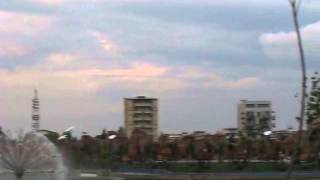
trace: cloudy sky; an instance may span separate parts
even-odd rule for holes
[[[288,0],[131,0],[9,0],[0,2],[0,125],[7,129],[23,128],[29,130],[31,125],[31,101],[34,87],[39,90],[41,101],[41,128],[53,130],[61,130],[71,125],[76,126],[78,131],[87,131],[94,134],[101,132],[101,128],[116,129],[123,124],[123,98],[144,95],[160,98],[160,128],[162,132],[175,132],[201,130],[212,132],[227,127],[236,127],[236,106],[240,99],[255,99],[272,100],[277,117],[276,123],[278,129],[296,126],[295,116],[297,115],[298,101],[294,96],[299,91],[300,71],[296,51],[296,44]],[[300,17],[309,73],[320,69],[320,0],[303,0]]]

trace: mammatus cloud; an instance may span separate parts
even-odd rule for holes
[[[262,46],[266,55],[273,59],[291,59],[297,56],[297,38],[295,32],[290,32],[267,33],[260,35],[260,43]],[[320,21],[301,28],[303,42],[305,46],[306,52],[312,56],[319,57],[318,51],[320,48]]]

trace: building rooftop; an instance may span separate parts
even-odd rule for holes
[[[261,103],[262,104],[263,103],[267,104],[265,103],[271,103],[271,101],[269,100],[241,100],[241,103],[248,104],[248,103],[251,104],[260,104]]]
[[[146,99],[151,100],[149,99],[153,100],[157,100],[157,98],[153,98],[144,96],[137,96],[133,98],[126,98],[124,99],[133,100],[142,99]]]

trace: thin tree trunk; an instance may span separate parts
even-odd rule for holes
[[[301,95],[301,102],[300,117],[298,118],[299,124],[298,139],[296,148],[294,153],[291,159],[290,166],[289,164],[287,179],[291,179],[293,167],[293,165],[296,161],[300,159],[300,155],[302,148],[302,144],[303,128],[304,124],[305,108],[305,100],[306,96],[307,80],[306,72],[305,57],[304,52],[301,35],[299,23],[298,18],[298,16],[297,1],[289,3],[291,4],[294,24],[298,42],[298,44],[300,59],[302,76]]]

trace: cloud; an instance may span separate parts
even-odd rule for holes
[[[38,4],[48,6],[59,6],[64,5],[70,3],[100,3],[104,1],[105,0],[27,0],[27,1],[32,3],[34,4]]]
[[[0,57],[13,57],[26,55],[30,50],[30,48],[25,45],[20,44],[12,40],[1,39],[0,48]]]
[[[191,82],[189,87],[193,86],[191,84],[196,84],[200,85],[201,88],[209,88],[229,90],[247,89],[257,85],[259,81],[259,79],[261,78],[252,76],[253,77],[243,77],[231,78],[227,76],[224,76],[218,73],[214,73],[209,70],[205,68],[193,67],[185,67],[181,70],[181,74],[179,77],[186,80],[187,82]]]
[[[308,1],[302,1],[304,7],[306,7],[308,9],[315,10],[319,10],[320,8],[320,2],[316,0],[312,0]]]
[[[46,61],[45,66],[54,67],[64,67],[71,64],[76,61],[79,57],[77,55],[70,53],[51,53],[53,54],[49,54]]]
[[[28,35],[38,35],[43,33],[44,32],[48,32],[49,30],[52,26],[52,21],[53,21],[50,17],[44,16],[33,15],[24,13],[14,12],[4,11],[0,11],[0,33],[5,33],[17,35],[17,34]]]
[[[146,0],[142,1],[128,0],[35,0],[31,3],[21,3],[17,0],[12,0],[13,4],[2,2],[2,9],[14,10],[14,12],[0,11],[0,38],[10,36],[4,44],[10,44],[19,48],[5,49],[7,45],[0,45],[6,55],[28,55],[21,58],[23,62],[0,62],[0,117],[19,126],[23,120],[29,127],[30,115],[30,99],[34,88],[39,88],[42,102],[42,117],[44,123],[52,122],[48,127],[66,126],[71,120],[76,124],[96,124],[91,130],[98,130],[114,119],[120,126],[122,117],[122,98],[138,95],[145,95],[161,98],[161,122],[171,122],[173,118],[180,122],[190,122],[189,129],[200,128],[194,124],[202,124],[204,129],[221,121],[232,123],[236,113],[231,113],[239,99],[250,98],[277,100],[281,119],[295,119],[281,115],[287,108],[291,110],[292,105],[286,106],[280,100],[288,103],[281,96],[294,88],[300,77],[291,77],[298,73],[280,70],[275,73],[264,74],[278,64],[266,61],[257,44],[257,32],[269,32],[265,29],[288,29],[287,16],[283,14],[290,10],[287,1],[235,0]],[[308,10],[307,23],[316,17]],[[266,40],[267,44],[276,44],[280,42]],[[178,114],[173,110],[181,106]],[[239,19],[238,23],[233,22],[235,17]],[[289,41],[294,49],[295,44]],[[20,118],[10,118],[17,115]],[[185,106],[191,107],[186,111]],[[222,123],[221,127],[229,124]],[[177,127],[178,130],[186,127]],[[278,52],[285,55],[282,50]],[[277,7],[284,4],[283,8]],[[293,26],[289,21],[289,27]],[[113,113],[118,114],[114,118]]]
[[[263,1],[259,0],[236,0],[238,1],[230,0],[213,0],[215,1],[209,0],[186,0],[182,1],[174,0],[120,0],[122,1],[110,0],[112,1],[128,3],[177,3],[190,3],[194,4],[195,3],[199,3],[211,5],[215,5],[232,6],[247,6],[245,7],[252,6],[280,6],[287,5],[288,7],[288,2],[285,0],[284,1],[274,0]],[[320,4],[318,0],[308,0],[310,1],[302,2],[302,3],[308,7],[320,7]]]
[[[94,32],[90,32],[90,33],[96,40],[99,44],[102,49],[109,53],[116,53],[114,54],[121,52],[122,50],[111,38],[104,33],[99,32],[95,31]]]
[[[67,94],[72,96],[76,96],[86,94],[94,94],[103,88],[115,85],[124,86],[138,82],[138,87],[142,83],[148,81],[148,79],[156,78],[160,77],[166,73],[167,69],[166,67],[162,67],[149,64],[135,63],[128,67],[108,68],[96,68],[92,67],[76,69],[62,69],[64,68],[48,70],[53,65],[47,62],[46,64],[35,66],[37,67],[19,67],[12,71],[2,69],[0,72],[1,77],[0,82],[0,86],[15,88],[20,87],[29,88],[38,87],[44,89],[53,96],[56,97],[60,95],[64,96]],[[65,63],[64,57],[69,62],[68,56],[62,55],[50,55],[48,59],[54,65],[61,65],[60,59]]]
[[[95,133],[102,127],[116,128],[119,124],[123,107],[121,101],[123,97],[139,95],[145,95],[159,98],[163,101],[170,101],[169,105],[174,106],[176,98],[185,96],[188,91],[192,91],[196,89],[207,90],[217,89],[228,90],[236,90],[251,87],[256,84],[257,79],[253,77],[243,77],[237,78],[223,77],[219,74],[211,73],[206,67],[183,67],[159,65],[149,63],[145,61],[137,61],[123,65],[115,63],[104,68],[104,63],[88,66],[80,55],[72,53],[53,53],[48,56],[46,60],[34,65],[23,66],[21,65],[11,70],[0,68],[0,86],[1,90],[0,103],[0,118],[4,120],[5,128],[18,128],[30,129],[29,120],[25,118],[30,116],[30,99],[32,96],[32,90],[37,87],[40,92],[41,102],[41,128],[60,129],[73,125]],[[83,66],[76,66],[73,64],[80,64]],[[101,120],[98,122],[93,122],[92,120]],[[111,120],[116,116],[115,121]],[[19,121],[19,124],[12,123]],[[104,121],[107,118],[112,119]]]
[[[43,4],[48,5],[59,5],[65,3],[63,2],[67,2],[64,0],[29,0],[30,2]]]
[[[175,0],[119,0],[121,1],[113,0],[109,0],[109,4],[110,2],[127,3],[160,3],[158,2],[165,3],[203,3],[215,5],[232,5],[251,4],[279,4],[279,1],[275,0],[264,1],[256,0],[236,0],[238,1],[230,0],[214,0],[216,1],[208,0],[184,0],[183,2]]]
[[[245,78],[241,78],[237,80],[222,82],[221,85],[223,88],[233,89],[250,88],[258,83],[259,79],[258,77],[243,77]]]
[[[263,46],[264,51],[270,58],[277,59],[290,59],[297,56],[297,38],[295,32],[292,31],[290,32],[267,33],[261,35],[259,40],[261,45]],[[317,52],[320,47],[320,21],[317,22],[301,28],[302,37],[304,45],[306,52],[312,56],[320,57],[318,52]]]
[[[181,92],[190,88],[202,88],[237,89],[245,88],[253,86],[258,82],[258,78],[252,77],[242,77],[235,79],[212,73],[205,68],[199,67],[185,67],[163,66],[152,64],[142,61],[135,61],[125,66],[114,63],[114,64],[104,68],[103,65],[88,66],[84,64],[83,66],[73,66],[72,64],[81,64],[84,60],[78,55],[70,53],[53,53],[48,56],[47,60],[39,64],[32,66],[19,66],[12,70],[0,69],[0,85],[9,88],[27,88],[31,89],[37,87],[44,90],[48,96],[58,98],[88,96],[94,95],[106,89],[114,87],[120,90],[131,90],[132,92],[154,94],[168,93],[177,91]]]

